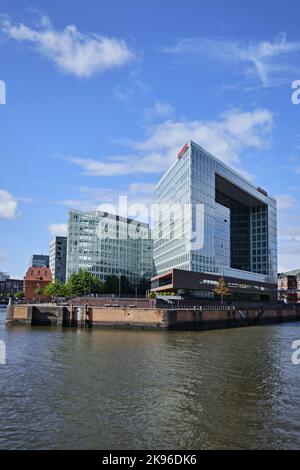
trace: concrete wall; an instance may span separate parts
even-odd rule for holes
[[[151,309],[139,308],[135,309],[125,308],[107,308],[84,306],[61,306],[40,304],[42,305],[15,305],[7,307],[7,324],[19,324],[53,326],[95,327],[130,328],[140,328],[190,330],[203,330],[242,327],[256,325],[300,320],[300,306],[272,308],[264,310],[220,311],[210,311],[171,309]]]
[[[113,324],[113,326],[138,326],[152,328],[157,328],[162,326],[163,310],[159,309],[147,309],[139,308],[135,309],[117,308],[98,308],[87,309],[91,312],[91,321],[93,326],[109,326]]]
[[[212,329],[230,328],[251,326],[284,322],[293,321],[300,321],[300,305],[292,308],[267,309],[262,311],[256,310],[216,311],[203,311],[203,312],[191,310],[164,310],[164,318],[165,326],[169,329],[207,330]]]

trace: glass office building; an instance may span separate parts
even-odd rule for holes
[[[50,261],[50,267],[53,279],[62,283],[66,283],[66,270],[67,248],[67,237],[57,236],[50,241],[49,251]]]
[[[49,267],[49,255],[37,254],[33,254],[30,259],[30,261],[29,263],[30,267]]]
[[[162,213],[155,223],[153,231],[153,253],[156,276],[153,280],[153,287],[158,288],[160,283],[167,285],[164,275],[172,270],[181,270],[215,275],[216,279],[222,276],[235,280],[250,281],[253,286],[256,282],[261,288],[263,284],[274,285],[277,281],[277,218],[276,201],[264,190],[256,186],[193,142],[191,142],[183,147],[176,160],[157,185],[155,191],[155,203],[160,206],[167,205],[176,208],[165,217]]]
[[[143,278],[150,278],[153,273],[153,260],[152,243],[148,224],[134,220],[98,211],[90,212],[83,212],[76,210],[70,210],[68,222],[67,267],[67,278],[81,269],[88,271],[102,280],[111,275],[126,276],[134,284]]]

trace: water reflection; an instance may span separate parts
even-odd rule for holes
[[[92,448],[96,449],[139,448],[209,449],[218,448],[300,448],[300,413],[297,406],[300,382],[300,368],[291,364],[291,344],[294,339],[300,339],[300,330],[298,324],[292,324],[208,332],[160,332],[101,330],[57,330],[53,328],[6,328],[1,324],[0,339],[6,338],[9,365],[0,367],[1,406],[0,411],[0,448]]]

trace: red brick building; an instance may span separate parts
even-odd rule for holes
[[[300,302],[300,272],[297,271],[289,273],[283,273],[279,275],[278,280],[278,299],[286,302],[287,303],[293,303]]]
[[[51,270],[47,267],[30,267],[27,272],[24,278],[24,288],[25,300],[32,301],[44,301],[49,298],[41,294],[37,294],[36,291],[43,288],[52,282],[52,275]]]

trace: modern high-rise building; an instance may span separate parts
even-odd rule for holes
[[[67,278],[81,269],[85,270],[103,280],[109,275],[126,276],[132,284],[143,278],[150,278],[153,273],[153,264],[152,243],[148,224],[119,216],[106,213],[100,211],[86,212],[70,209],[68,221]]]
[[[49,267],[49,255],[37,254],[35,254],[31,256],[30,261],[30,267]]]
[[[173,291],[177,292],[188,290],[199,297],[213,298],[213,290],[220,277],[224,277],[234,298],[260,300],[265,300],[276,297],[277,271],[277,218],[276,201],[264,190],[258,187],[193,142],[190,142],[183,147],[177,158],[155,188],[155,204],[170,206],[175,208],[169,215],[165,209],[155,224],[153,230],[153,249],[155,276],[152,280],[152,289],[156,291]]]
[[[50,242],[49,252],[50,256],[50,268],[52,273],[53,279],[62,283],[66,283],[66,272],[67,250],[67,237],[55,236]]]

